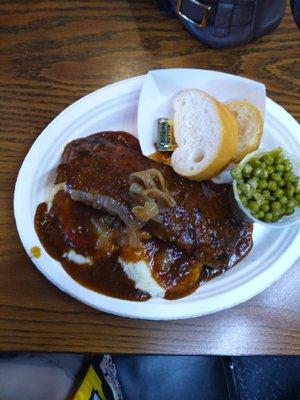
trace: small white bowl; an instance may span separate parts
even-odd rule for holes
[[[296,208],[293,214],[281,217],[277,222],[270,222],[268,223],[255,218],[254,218],[249,209],[244,206],[241,201],[237,191],[237,183],[236,179],[233,179],[233,190],[235,199],[239,207],[248,218],[254,222],[267,227],[272,228],[282,228],[290,226],[300,222],[300,207],[296,207]],[[268,152],[273,150],[260,149],[246,155],[240,162],[237,166],[242,166],[248,162],[251,158],[259,156],[259,158]],[[293,166],[293,171],[298,177],[300,174],[300,162],[298,158],[284,150],[284,156],[292,162]]]

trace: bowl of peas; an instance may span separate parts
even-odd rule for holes
[[[296,157],[279,147],[273,150],[257,150],[247,155],[236,167],[231,170],[231,175],[233,179],[233,188],[234,196],[241,210],[253,221],[266,226],[275,227],[284,227],[292,225],[300,221],[300,160]]]

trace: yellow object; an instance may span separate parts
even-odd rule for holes
[[[37,258],[39,258],[41,255],[41,251],[40,247],[36,246],[32,247],[30,250],[30,254],[31,252],[32,257]]]
[[[92,365],[91,365],[88,370],[86,375],[82,383],[73,400],[110,400],[105,397],[102,387],[102,382],[99,377]]]

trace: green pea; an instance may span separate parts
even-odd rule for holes
[[[283,149],[280,147],[277,148],[272,151],[273,155],[277,157],[283,155]]]
[[[295,209],[296,208],[291,207],[293,208],[290,208],[288,207],[285,212],[286,215],[290,215],[294,213]]]
[[[276,211],[280,210],[281,206],[281,203],[278,201],[273,201],[271,204],[271,209],[272,211]]]
[[[268,184],[268,189],[273,191],[273,190],[277,189],[277,183],[275,181],[271,180],[270,180]]]
[[[274,195],[278,198],[280,198],[283,194],[284,193],[282,189],[278,188],[274,191]]]
[[[280,186],[280,188],[285,186],[285,182],[282,178],[277,184],[279,188]]]
[[[262,194],[265,198],[269,198],[271,194],[272,193],[268,190],[262,190]]]
[[[294,182],[296,180],[296,176],[291,172],[285,172],[283,176],[284,180],[287,182]]]
[[[276,165],[277,164],[281,164],[284,163],[285,159],[283,156],[277,156],[275,160]]]
[[[254,218],[259,219],[258,213],[252,213],[252,215]]]
[[[277,211],[276,210],[277,215],[281,218],[284,214],[285,213],[285,209],[281,209]]]
[[[258,187],[259,189],[263,189],[267,188],[268,185],[266,181],[264,180],[259,180],[258,183]]]
[[[273,166],[269,165],[267,168],[267,172],[270,174],[274,173],[275,172],[275,168]]]
[[[254,167],[255,167],[259,166],[260,162],[259,159],[254,157],[254,159],[253,157],[250,161],[250,164]]]
[[[267,169],[263,169],[265,170],[262,170],[261,177],[263,179],[267,179],[269,176],[269,171],[268,173]]]
[[[281,211],[280,209],[281,213],[281,216],[285,215],[286,210],[286,206],[285,205],[281,205]]]
[[[278,221],[279,220],[279,216],[275,214],[275,216],[273,213],[272,220],[273,223]]]
[[[270,201],[275,201],[276,200],[276,196],[272,194],[271,194],[269,198]]]
[[[295,193],[300,193],[300,185],[298,181],[298,179],[294,187],[295,191]]]
[[[296,202],[293,200],[289,200],[287,204],[287,208],[295,208],[296,206]]]
[[[264,162],[268,165],[272,165],[274,162],[274,157],[270,154],[265,154],[263,157]]]
[[[252,195],[252,196],[256,201],[259,206],[260,206],[265,203],[265,198],[261,193],[257,192],[253,192]]]
[[[279,163],[279,165],[278,163],[275,167],[275,170],[278,172],[282,172],[286,169],[285,168],[284,164]]]
[[[288,184],[287,187],[286,191],[286,195],[288,199],[292,199],[294,195],[294,187],[290,184]]]
[[[292,162],[288,160],[284,160],[284,172],[285,170],[287,172],[292,171],[293,167],[293,166]]]
[[[244,194],[250,194],[252,191],[251,187],[248,183],[244,183],[246,184],[241,185],[241,189]]]
[[[261,210],[265,213],[266,213],[270,211],[270,207],[269,204],[266,203],[261,206]]]
[[[261,210],[259,210],[257,214],[258,215],[258,219],[263,219],[265,215],[265,213]]]
[[[277,210],[272,212],[274,218],[275,217],[276,217],[276,221],[282,217],[282,213],[281,210]]]
[[[264,220],[267,222],[271,222],[273,218],[273,217],[272,213],[268,212],[267,212],[264,217]]]
[[[288,203],[288,200],[286,196],[281,196],[279,199],[280,204],[285,205]]]
[[[261,176],[262,172],[262,168],[258,167],[256,167],[253,172],[253,175],[258,178]]]
[[[241,195],[240,198],[242,204],[246,207],[247,207],[247,198],[243,195]]]
[[[247,182],[251,187],[252,189],[256,189],[258,185],[258,180],[255,178],[250,178]]]
[[[267,166],[265,162],[263,161],[260,162],[260,167],[262,170],[266,169]]]
[[[274,181],[276,182],[280,182],[281,181],[281,177],[280,174],[277,173],[273,173],[271,176]]]
[[[253,168],[250,164],[246,164],[243,169],[242,173],[246,176],[248,177],[251,176],[252,170],[253,172]]]
[[[250,210],[252,213],[256,213],[259,209],[259,205],[255,202],[251,201],[252,202],[249,202],[248,206]]]
[[[297,193],[295,196],[295,202],[296,200],[299,206],[300,204],[300,193]]]
[[[240,169],[239,168],[235,168],[231,170],[231,174],[232,178],[238,180],[238,179],[242,179],[242,174]]]

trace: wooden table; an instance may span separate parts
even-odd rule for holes
[[[164,18],[150,0],[33,1],[2,0],[1,4],[0,23],[1,44],[0,57],[1,102],[0,187],[0,350],[20,350],[129,353],[228,354],[300,354],[300,322],[299,263],[269,289],[247,302],[226,311],[195,319],[169,322],[153,322],[125,319],[98,312],[80,303],[57,289],[38,272],[22,248],[14,223],[12,198],[16,177],[24,157],[41,130],[61,111],[72,102],[95,89],[125,78],[146,73],[149,69],[168,67],[188,67],[212,69],[245,76],[265,83],[270,97],[282,105],[296,118],[300,119],[300,102],[299,61],[300,57],[299,32],[288,10],[279,28],[274,32],[247,46],[226,50],[207,49],[189,35],[177,20]]]

